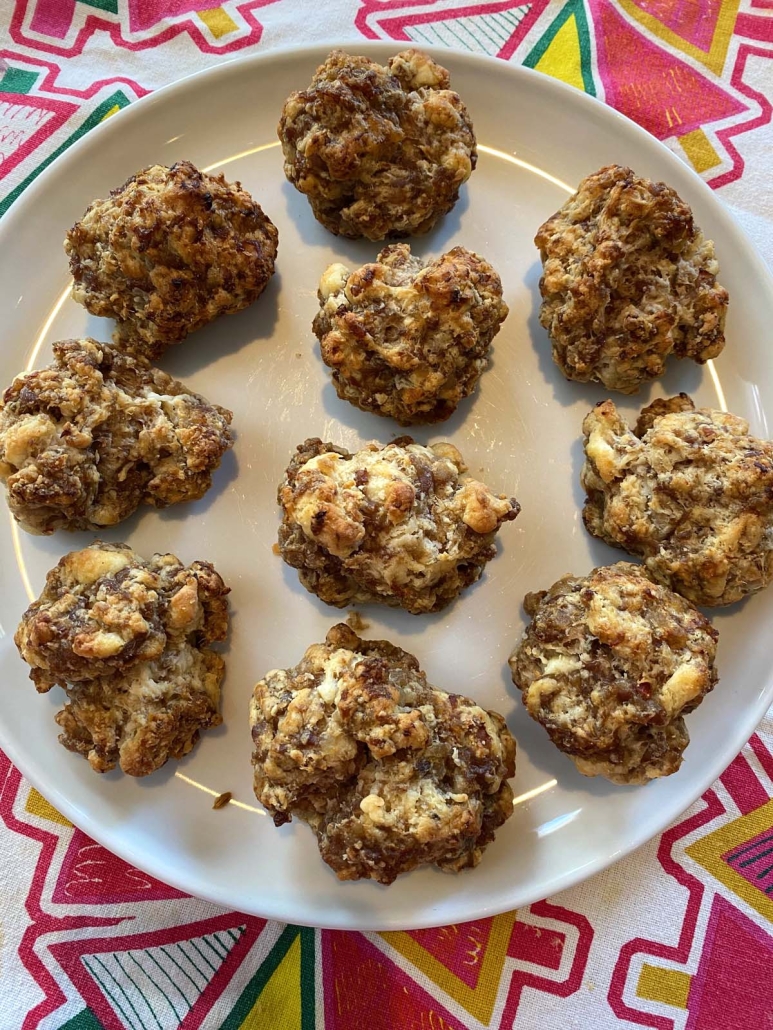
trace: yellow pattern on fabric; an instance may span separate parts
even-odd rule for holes
[[[241,1025],[241,1030],[267,1030],[273,1028],[284,1030],[302,1030],[301,1003],[301,937],[298,935],[256,1000],[251,1010]]]
[[[400,931],[380,933],[385,941],[481,1023],[488,1025],[495,1005],[506,954],[517,912],[513,911],[497,916],[493,920],[485,952],[481,962],[476,988],[472,988],[426,950],[410,934]],[[448,927],[452,931],[456,931],[457,927]]]
[[[769,830],[773,824],[773,799],[748,814],[740,817],[688,846],[684,851],[720,882],[754,909],[769,922],[773,923],[773,898],[767,895],[750,883],[723,861],[721,856],[741,846],[765,831]]]
[[[223,8],[214,8],[212,9],[198,12],[198,17],[206,26],[214,37],[218,39],[238,29],[238,25]]]
[[[687,1009],[687,1005],[692,977],[684,971],[657,967],[644,963],[642,966],[636,991],[637,996],[643,999],[662,1003],[682,1009]]]
[[[620,0],[620,5],[625,12],[647,29],[660,40],[698,61],[717,75],[721,75],[735,23],[740,0],[719,0],[721,7],[708,53],[669,28],[653,15],[641,9],[634,0]]]
[[[54,822],[67,827],[73,826],[69,820],[59,813],[34,787],[30,789],[25,805],[25,810],[31,814],[43,819]]]
[[[558,79],[583,91],[582,61],[579,34],[575,16],[571,15],[563,24],[536,65],[537,70]]]
[[[120,106],[116,104],[109,109],[103,116],[100,121],[104,121],[106,120],[121,110]]]
[[[701,173],[722,163],[721,159],[703,130],[699,128],[680,137],[679,142],[691,163],[697,172]]]

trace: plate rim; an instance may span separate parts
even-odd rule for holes
[[[29,763],[5,730],[0,701],[0,747],[23,776],[76,827],[123,860],[176,889],[226,909],[242,911],[253,916],[317,928],[373,931],[421,929],[445,925],[444,919],[431,916],[431,903],[423,910],[425,916],[409,923],[391,921],[380,914],[378,919],[349,918],[323,924],[293,914],[289,921],[286,910],[273,906],[269,894],[257,908],[245,897],[246,907],[234,906],[234,895],[184,872],[178,874],[164,862],[110,828],[103,830],[96,820],[68,799],[53,782],[47,781],[40,763]],[[0,250],[33,204],[86,151],[124,129],[130,119],[142,118],[152,105],[163,104],[206,81],[238,74],[239,69],[294,58],[321,61],[332,48],[377,56],[396,51],[400,41],[334,40],[312,44],[289,45],[232,59],[184,76],[140,98],[87,133],[47,166],[13,203],[0,221]],[[773,310],[773,274],[744,230],[721,199],[689,165],[643,127],[601,100],[543,73],[486,55],[430,45],[420,48],[438,60],[476,65],[523,82],[538,83],[538,88],[566,99],[571,104],[625,126],[625,131],[659,150],[666,163],[687,172],[696,191],[712,206],[712,214],[734,238],[768,296],[768,306]],[[674,806],[664,806],[665,816],[657,821],[659,828],[631,834],[620,848],[573,869],[541,881],[539,896],[523,888],[507,900],[486,904],[483,897],[465,919],[485,918],[512,910],[578,885],[604,870],[660,834],[709,788],[740,752],[773,702],[773,672],[730,735],[732,742],[719,759],[705,758],[692,786]],[[11,632],[3,646],[14,647]],[[353,911],[342,905],[342,914]]]

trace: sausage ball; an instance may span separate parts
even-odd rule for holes
[[[685,599],[652,581],[640,566],[623,562],[595,569],[588,577],[564,576],[548,590],[526,595],[524,607],[532,622],[509,660],[513,681],[521,691],[526,711],[546,729],[553,743],[573,760],[579,771],[586,776],[602,775],[616,784],[640,784],[678,771],[689,739],[683,716],[696,708],[718,680],[714,663],[718,634],[706,618]]]
[[[383,249],[375,262],[351,272],[342,264],[331,265],[321,279],[318,295],[321,307],[312,327],[320,342],[323,360],[333,371],[333,380],[338,396],[364,410],[393,418],[403,426],[447,420],[462,399],[472,393],[488,363],[491,342],[507,315],[499,276],[486,260],[460,246],[427,263],[412,255],[407,244],[394,244]]]
[[[20,375],[4,393],[0,407],[0,480],[7,485],[9,506],[15,519],[29,532],[49,534],[56,529],[95,530],[118,523],[145,503],[159,508],[202,497],[211,486],[212,474],[233,442],[230,430],[231,412],[205,400],[162,371],[105,344],[85,339],[55,342],[53,365]]]
[[[697,409],[685,394],[644,407],[634,432],[629,429],[610,400],[590,411],[583,424],[586,460],[580,476],[587,495],[583,516],[586,528],[595,536],[642,559],[651,577],[701,606],[725,606],[765,587],[773,578],[773,443],[750,436],[748,422],[730,413],[709,409]]]
[[[233,314],[249,306],[260,296],[273,274],[278,242],[278,230],[239,183],[229,184],[222,175],[203,174],[191,163],[183,160],[170,167],[155,165],[136,173],[104,200],[95,200],[66,236],[65,245],[73,278],[73,298],[93,314],[116,319],[115,341],[124,349],[152,358],[223,314]]]
[[[126,545],[95,542],[92,546],[66,555],[48,575],[43,593],[25,612],[14,639],[21,655],[31,668],[30,676],[39,692],[48,692],[55,684],[63,688],[68,701],[56,717],[63,746],[86,757],[94,771],[105,772],[118,765],[126,775],[143,776],[161,767],[170,758],[180,759],[192,749],[201,731],[222,723],[218,708],[225,661],[208,645],[225,639],[228,625],[227,588],[211,564],[197,561],[187,568],[173,554],[156,554],[147,562]]]
[[[450,89],[450,73],[421,51],[410,49],[391,58],[386,68],[365,57],[352,56],[340,50],[333,51],[315,73],[308,89],[292,93],[285,103],[278,128],[287,180],[308,197],[316,220],[336,235],[377,240],[427,232],[457,201],[460,186],[470,177],[477,160],[476,141],[469,115],[458,95]]]
[[[427,863],[453,873],[477,865],[486,846],[513,811],[513,794],[506,780],[515,773],[515,743],[500,714],[484,711],[469,699],[430,686],[415,657],[386,641],[363,641],[344,623],[331,628],[324,644],[311,645],[296,668],[271,671],[256,685],[250,707],[255,794],[280,826],[296,816],[308,823],[316,834],[321,856],[341,880],[373,879],[388,885],[399,875]]]
[[[425,447],[404,436],[381,448],[374,443],[355,453],[314,438],[299,446],[279,488],[278,499],[284,515],[279,531],[279,550],[286,563],[297,569],[302,586],[336,608],[360,603],[381,603],[417,614],[440,611],[481,576],[484,566],[495,554],[494,538],[502,523],[515,519],[521,508],[515,499],[493,494],[484,484],[461,477],[467,468],[457,449],[447,442]]]
[[[704,238],[688,206],[670,186],[637,176],[628,168],[612,165],[584,178],[575,194],[540,228],[535,239],[543,260],[540,321],[551,337],[554,361],[569,380],[600,382],[609,389],[629,393],[662,374],[669,354],[703,363],[722,352],[728,293],[717,282],[718,267],[713,242]]]

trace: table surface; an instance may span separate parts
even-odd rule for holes
[[[640,1026],[672,1030],[762,1030],[773,1022],[773,711],[723,775],[680,820],[633,855],[578,887],[514,913],[457,926],[407,933],[349,933],[303,929],[227,912],[167,887],[113,856],[71,825],[0,756],[0,1030],[181,1030],[256,1028],[263,1030],[444,1030],[481,1027],[602,1030]],[[480,52],[539,69],[603,99],[651,131],[699,173],[728,205],[767,259],[773,265],[773,211],[768,174],[773,152],[773,0],[326,0],[0,0],[0,216],[53,158],[97,123],[155,88],[224,59],[293,44],[364,39],[395,40],[395,50],[429,43]]]

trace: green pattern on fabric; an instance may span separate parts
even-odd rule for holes
[[[239,1030],[266,986],[299,935],[301,950],[301,994],[302,1030],[315,1030],[315,977],[314,930],[287,925],[262,963],[243,991],[231,1012],[220,1026],[218,1030]]]
[[[11,205],[42,171],[79,139],[103,120],[108,113],[115,107],[123,108],[129,105],[131,101],[122,91],[117,91],[104,100],[66,140],[57,148],[14,189],[0,203],[0,216],[4,215]]]
[[[13,67],[9,67],[5,73],[0,77],[0,92],[16,94],[28,94],[31,90],[38,77],[38,73],[25,69]]]
[[[591,69],[591,44],[589,27],[583,0],[569,0],[562,9],[543,35],[523,61],[524,67],[535,68],[548,49],[555,37],[567,21],[574,16],[578,34],[581,59],[581,69],[584,91],[590,95],[596,96],[596,91]]]
[[[118,0],[78,0],[80,3],[109,13],[118,14]]]
[[[90,1008],[85,1008],[80,1012],[58,1028],[58,1030],[105,1030],[104,1026],[98,1019]]]
[[[314,1030],[316,1024],[315,1013],[315,933],[313,929],[301,927],[301,998],[302,1030]]]

